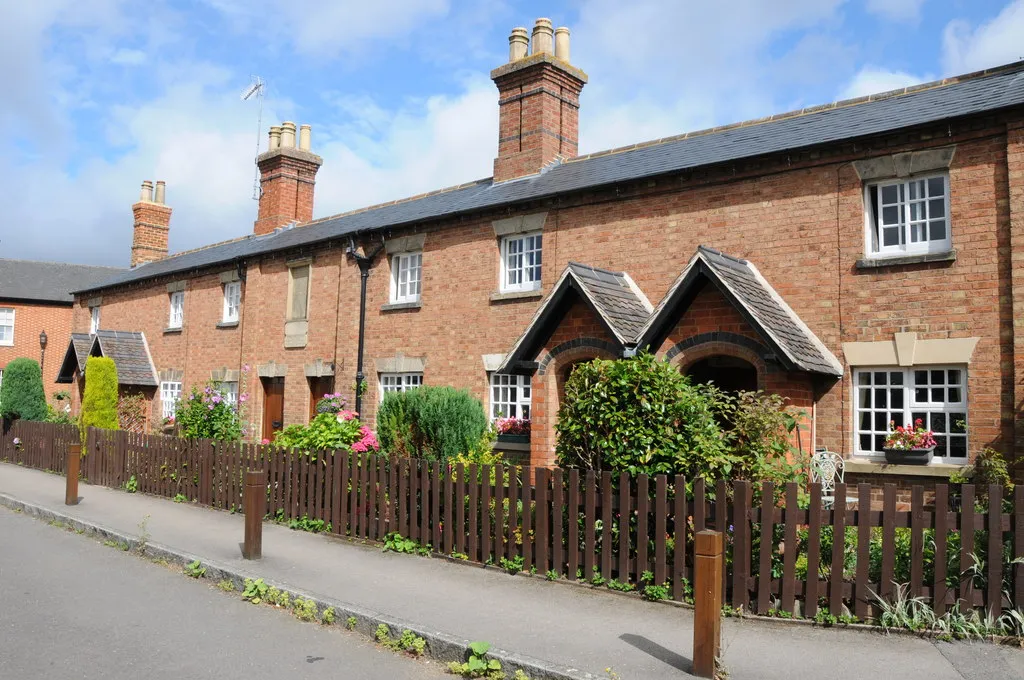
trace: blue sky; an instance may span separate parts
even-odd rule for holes
[[[313,149],[325,158],[316,189],[317,217],[488,176],[496,150],[497,96],[487,72],[507,60],[507,33],[544,15],[572,30],[572,62],[591,76],[581,99],[580,148],[584,153],[954,75],[1024,58],[1024,0],[721,0],[714,2],[631,0],[556,0],[514,3],[495,0],[378,0],[374,2],[295,0],[36,0],[6,6],[0,29],[0,60],[9,67],[0,113],[9,152],[0,155],[0,198],[7,210],[0,227],[0,257],[127,265],[134,203],[143,179],[165,179],[172,216],[171,250],[178,251],[250,233],[257,206],[251,197],[258,106],[238,98],[254,73],[268,81],[260,144],[268,126],[286,119],[313,125]]]

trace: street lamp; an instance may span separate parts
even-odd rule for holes
[[[45,359],[45,351],[48,340],[45,330],[42,330],[39,336],[39,342],[41,350],[41,355],[40,366],[42,371]]]

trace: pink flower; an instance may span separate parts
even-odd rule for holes
[[[336,417],[338,422],[343,422],[355,419],[357,414],[351,411],[342,410],[337,413]]]
[[[244,364],[242,369],[245,373],[246,372],[250,371],[250,365],[246,363],[247,364]]]
[[[263,445],[267,445],[270,444],[270,440],[266,438],[265,438],[261,440],[261,444]]]
[[[246,393],[242,393],[238,398],[239,403],[245,403],[248,399],[248,394]]]

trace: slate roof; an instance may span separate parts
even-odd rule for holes
[[[94,343],[94,338],[91,334],[79,333],[71,333],[70,341],[56,379],[57,383],[73,383],[73,375],[76,370],[80,373],[84,372],[85,364]]]
[[[21,300],[72,304],[74,299],[72,292],[80,289],[93,287],[127,271],[121,268],[8,259],[0,259],[0,299]]]
[[[551,291],[539,307],[523,335],[519,338],[498,369],[501,373],[517,362],[532,360],[564,313],[570,300],[570,291],[575,291],[598,314],[621,346],[631,346],[653,309],[652,304],[626,273],[606,270],[570,261]]]
[[[117,369],[118,383],[124,385],[155,387],[159,384],[156,370],[151,357],[145,336],[142,332],[101,330],[95,335],[73,333],[59,373],[56,382],[61,383],[69,383],[73,381],[73,375],[76,368],[80,373],[84,371],[86,360],[89,356],[104,356],[112,359]]]
[[[677,321],[705,279],[710,280],[738,309],[774,350],[787,368],[837,376],[843,375],[842,365],[838,360],[785,302],[751,262],[727,255],[710,247],[700,246],[697,252],[658,305],[639,334],[638,346],[653,346],[660,343],[668,329]]]
[[[148,345],[143,332],[125,331],[99,330],[95,336],[95,342],[92,352],[95,356],[97,346],[99,350],[98,355],[113,359],[117,368],[118,382],[123,385],[150,386],[156,387],[159,383],[157,373],[148,349]]]
[[[772,153],[821,145],[959,117],[1024,105],[1024,60],[1010,65],[876,95],[814,107],[757,120],[701,131],[576,158],[553,166],[534,176],[494,184],[490,178],[416,197],[327,218],[263,236],[252,235],[145,264],[114,276],[101,284],[82,286],[81,292],[237,260],[355,234],[490,209],[567,193]]]

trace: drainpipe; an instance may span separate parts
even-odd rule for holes
[[[357,359],[355,394],[355,410],[362,418],[362,388],[365,378],[363,370],[364,362],[366,295],[367,282],[373,261],[384,247],[383,241],[370,255],[360,255],[356,249],[354,239],[350,237],[349,253],[355,260],[360,270],[360,302]]]

